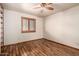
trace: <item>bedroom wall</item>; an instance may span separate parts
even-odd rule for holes
[[[28,14],[26,14],[14,11],[8,10],[4,10],[4,20],[5,18],[4,25],[4,35],[5,33],[4,38],[4,45],[12,44],[20,42],[27,41],[35,39],[43,38],[43,19],[39,17]],[[36,20],[36,32],[28,33],[21,33],[21,16],[25,17],[29,17],[37,19]]]
[[[45,31],[44,34],[45,32],[44,37],[50,40],[54,41],[67,45],[77,48],[79,48],[79,6],[78,6],[71,8],[67,10],[54,14],[50,16],[46,17],[45,22]]]

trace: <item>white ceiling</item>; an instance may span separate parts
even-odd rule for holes
[[[43,10],[45,10],[41,13],[42,8],[37,9],[33,9],[37,6],[41,6],[39,4],[41,3],[4,3],[3,5],[5,9],[7,9],[21,12],[26,13],[28,13],[39,16],[48,16],[52,14],[56,13],[60,11],[62,11],[75,6],[79,5],[79,3],[53,3],[53,5],[52,5],[54,8],[54,10],[48,10],[44,8]]]

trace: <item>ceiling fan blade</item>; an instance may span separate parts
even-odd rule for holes
[[[41,8],[40,4],[38,4],[34,6],[34,10],[35,9]]]
[[[52,3],[48,3],[48,5],[54,4]]]
[[[50,10],[54,10],[54,8],[50,7],[44,7]]]
[[[37,9],[42,7],[34,7],[34,9]]]

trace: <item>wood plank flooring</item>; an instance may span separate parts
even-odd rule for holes
[[[39,40],[34,40],[25,42],[12,45],[9,45],[2,47],[2,51],[0,52],[5,53],[7,53],[9,57],[10,56],[79,56],[79,50],[72,48],[59,44],[56,43],[52,41],[44,39],[37,39]]]

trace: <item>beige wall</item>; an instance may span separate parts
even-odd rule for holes
[[[4,43],[5,45],[10,44],[21,42],[35,39],[43,38],[43,19],[39,17],[38,17],[28,14],[21,13],[9,10],[4,10],[4,20],[5,18],[4,24],[5,22],[4,27],[4,35],[5,33],[4,38]],[[36,32],[32,33],[21,33],[21,16],[35,18],[36,20]]]
[[[50,16],[46,17],[45,22],[45,35],[44,33],[45,38],[47,38],[54,41],[67,45],[77,48],[79,48],[79,6],[75,6],[77,7],[74,7],[70,9],[60,12]]]

